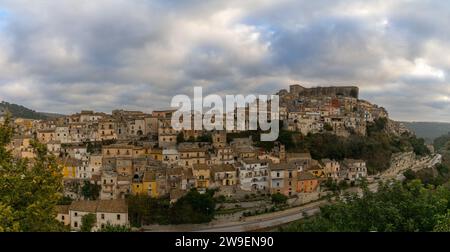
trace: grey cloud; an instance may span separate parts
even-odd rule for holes
[[[395,119],[450,121],[450,108],[445,98],[450,96],[448,77],[450,67],[449,20],[450,4],[445,1],[378,1],[364,2],[349,0],[285,1],[139,1],[135,0],[99,1],[44,1],[0,0],[0,13],[9,13],[0,17],[0,98],[32,107],[38,110],[71,113],[87,107],[105,112],[118,107],[150,111],[152,107],[167,107],[173,94],[192,94],[192,86],[203,86],[205,93],[225,94],[274,92],[294,82],[300,82],[306,85],[360,85],[361,96],[387,108]]]

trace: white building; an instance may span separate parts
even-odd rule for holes
[[[174,147],[172,148],[166,148],[162,150],[163,159],[162,162],[170,166],[174,166],[178,165],[180,157],[178,150]]]
[[[247,159],[243,159],[239,168],[239,176],[240,186],[242,190],[250,191],[267,190],[269,189],[269,160]]]
[[[82,223],[82,216],[89,214],[94,214],[96,217],[96,222],[94,226],[92,231],[95,231],[105,227],[108,224],[112,225],[127,226],[129,225],[128,218],[128,207],[125,200],[118,199],[120,200],[107,200],[85,201],[73,201],[69,207],[70,226],[72,230],[80,230]]]

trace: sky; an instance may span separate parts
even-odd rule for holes
[[[434,0],[387,0],[383,1],[323,0],[223,0],[212,1],[190,0],[177,1],[113,0],[45,0],[37,1],[15,0],[0,0],[0,100],[21,104],[38,111],[72,113],[85,109],[107,112],[117,108],[134,109],[149,112],[153,109],[169,106],[173,96],[179,94],[193,95],[193,86],[202,86],[205,94],[269,94],[297,83],[306,87],[338,85],[357,85],[360,89],[360,97],[385,107],[393,119],[411,121],[450,121],[450,1]]]

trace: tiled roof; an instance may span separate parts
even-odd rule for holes
[[[316,180],[317,178],[315,176],[308,172],[300,172],[297,177],[298,181],[312,180]]]
[[[69,209],[71,211],[77,211],[86,212],[95,213],[97,208],[97,201],[82,200],[80,201],[73,201],[70,206]]]
[[[69,209],[70,205],[56,205],[55,207],[55,211],[59,214],[69,214]]]
[[[209,169],[208,165],[204,164],[193,164],[193,169],[196,170],[209,170]]]
[[[220,172],[231,172],[236,171],[235,167],[233,165],[229,164],[223,164],[221,165],[213,165],[211,168],[211,169],[213,173]]]
[[[293,170],[297,167],[291,163],[279,163],[277,164],[270,164],[270,170],[274,171],[277,170]]]
[[[126,201],[123,199],[116,199],[114,200],[100,200],[98,201],[97,212],[116,213],[128,213],[128,207]]]
[[[90,200],[74,201],[72,202],[68,209],[71,211],[77,211],[94,213],[98,212],[113,213],[127,213],[128,211],[128,207],[125,200],[121,199],[116,199],[114,200],[104,200],[88,201]]]

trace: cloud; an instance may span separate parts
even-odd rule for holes
[[[264,1],[149,1],[127,0],[105,1],[69,0],[65,1],[49,0],[44,1],[0,0],[0,99],[23,104],[37,110],[70,113],[86,108],[108,112],[113,109],[122,107],[149,111],[153,108],[167,107],[172,96],[182,93],[192,95],[192,86],[201,85],[206,93],[230,94],[275,92],[294,82],[300,82],[306,86],[327,85],[359,85],[362,97],[386,107],[393,118],[401,120],[423,120],[450,121],[450,100],[442,98],[450,96],[448,73],[450,69],[449,18],[450,2],[436,0],[362,1],[340,0],[296,1],[292,0]]]

